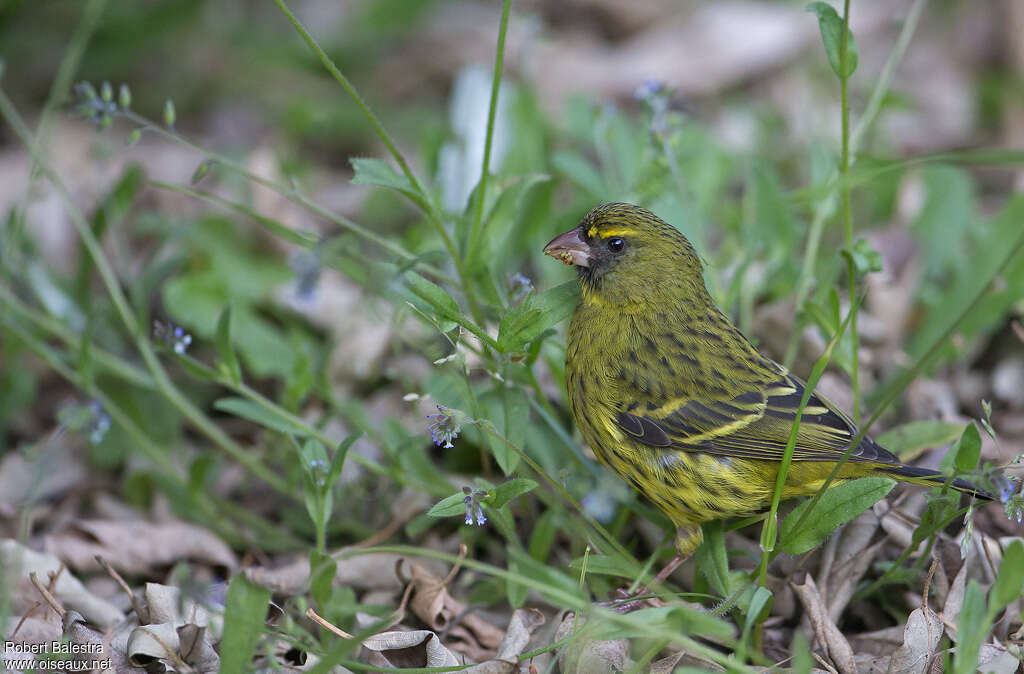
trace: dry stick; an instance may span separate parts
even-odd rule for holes
[[[922,607],[927,615],[928,607],[928,598],[930,589],[930,585],[938,565],[938,558],[933,551],[932,561],[925,579],[923,589],[923,596]]]
[[[43,602],[36,601],[22,616],[15,628],[5,641],[13,641],[20,629],[27,620],[35,611],[43,606]]]
[[[97,554],[94,558],[104,569],[108,574],[123,590],[128,596],[136,615],[141,623],[149,623],[149,616],[144,614],[144,609],[137,597],[123,578],[102,556]]]
[[[329,621],[318,615],[312,607],[308,607],[305,615],[312,620],[341,638],[350,639],[354,636],[339,628]]]
[[[466,557],[468,553],[468,546],[464,543],[460,543],[458,557],[458,561],[453,566],[441,583],[442,587],[447,587],[457,574],[461,568],[462,562]]]
[[[63,621],[66,611],[59,600],[41,583],[36,573],[32,571],[29,576],[31,582],[46,602]]]

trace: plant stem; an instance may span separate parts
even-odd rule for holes
[[[37,128],[36,137],[41,149],[45,152],[53,109],[67,101],[67,94],[71,86],[71,82],[76,73],[83,54],[92,34],[97,26],[108,0],[90,0],[85,6],[64,54],[42,110]],[[34,161],[30,175],[34,178],[38,173],[38,167]]]
[[[875,85],[868,103],[850,137],[849,152],[854,155],[860,147],[860,143],[877,118],[882,102],[890,87],[896,71],[903,58],[917,26],[927,0],[915,0],[909,12],[894,46]],[[840,183],[834,171],[826,181],[828,187],[815,208],[810,226],[794,303],[796,311],[800,311],[810,292],[819,249],[825,222],[831,212],[832,206],[831,198]],[[784,360],[786,366],[791,368],[799,345],[800,330],[794,330],[790,337]]]
[[[802,415],[817,383],[831,359],[832,352],[841,339],[856,313],[859,306],[859,302],[851,305],[848,315],[826,347],[822,355],[818,358],[806,383],[803,395],[795,415],[779,467],[769,511],[762,526],[761,543],[762,553],[757,572],[760,585],[767,587],[767,567],[777,547],[779,527],[777,515],[796,444]],[[851,444],[844,455],[852,454],[855,444]]]
[[[850,448],[858,446],[873,425],[909,383],[931,364],[934,359],[947,344],[951,336],[968,317],[980,306],[982,298],[988,292],[991,280],[1001,275],[1018,254],[1024,249],[1024,233],[1022,233],[1001,262],[989,275],[988,281],[981,286],[975,296],[965,305],[960,314],[934,342],[912,367],[904,372],[875,407],[875,411],[862,426],[851,442]],[[852,450],[848,449],[832,470],[793,529],[794,535],[798,534],[824,492],[829,488],[848,458]]]
[[[853,252],[853,228],[852,223],[850,185],[846,180],[850,163],[850,136],[849,119],[850,115],[848,91],[849,74],[847,66],[849,56],[848,51],[850,0],[844,0],[843,26],[840,47],[841,137],[841,153],[839,169],[840,179],[841,208],[845,245],[848,252]],[[861,394],[859,383],[859,338],[857,312],[853,307],[852,301],[856,294],[857,277],[855,264],[852,255],[847,254],[847,274],[848,292],[851,303],[850,335],[853,344],[851,381],[853,392],[853,420],[856,425],[860,420]]]
[[[259,532],[260,544],[270,544],[277,548],[294,547],[302,545],[300,540],[280,531],[270,523],[247,509],[237,506],[229,501],[217,499],[202,492],[190,492],[188,483],[181,468],[171,461],[164,450],[144,432],[127,412],[102,391],[90,385],[77,373],[50,347],[13,321],[0,318],[2,322],[59,375],[101,404],[105,412],[124,430],[137,446],[161,471],[161,476],[173,482],[178,488],[192,496],[194,504],[202,511],[203,517],[207,518],[207,525],[217,530],[218,534],[228,539],[244,545],[253,545],[253,539],[240,534],[237,528],[221,526],[222,517],[215,517],[216,513],[226,511],[232,517]]]
[[[374,129],[376,133],[385,145],[409,181],[416,191],[427,197],[427,194],[412,170],[373,111],[369,107],[355,88],[347,78],[337,67],[331,59],[293,13],[283,0],[274,0],[275,3],[309,47],[317,56],[326,70],[345,90],[355,102]]]
[[[284,0],[274,0],[275,3],[332,76],[354,100],[400,167],[412,187],[420,196],[420,200],[413,200],[422,210],[437,232],[452,260],[461,283],[461,289],[465,295],[474,323],[483,326],[483,316],[473,285],[469,283],[469,274],[444,223],[442,215],[431,195],[422,185],[379,120],[351,83],[338,68],[305,27],[291,11]],[[489,355],[491,346],[484,344],[485,355]],[[487,136],[489,144],[491,134]]]
[[[280,493],[293,497],[290,487],[278,474],[264,466],[259,460],[232,439],[205,415],[176,388],[153,351],[145,333],[131,309],[114,271],[92,230],[60,177],[42,152],[7,95],[0,88],[0,113],[54,187],[85,247],[92,259],[117,312],[145,362],[159,391],[185,418],[242,466]]]
[[[486,199],[486,190],[489,174],[490,159],[492,152],[495,120],[503,68],[505,44],[509,18],[511,0],[504,0],[502,7],[497,44],[495,61],[489,105],[484,151],[480,178],[477,188],[474,218],[468,248],[465,259],[467,265],[472,269],[475,265],[475,256],[482,225],[483,212]]]

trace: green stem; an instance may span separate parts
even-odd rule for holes
[[[296,192],[272,183],[281,195],[317,215],[361,237],[385,250],[405,262],[416,262],[416,266],[421,268],[445,283],[455,283],[454,279],[435,267],[424,262],[417,261],[417,256],[403,248],[400,244],[383,237],[346,217],[334,214]],[[192,188],[184,185],[157,180],[149,180],[150,184],[158,188],[183,194],[245,215],[264,225],[275,234],[307,249],[312,249],[322,241],[319,234],[293,229],[263,216],[248,207],[226,199],[213,193]],[[247,178],[254,179],[259,178],[238,166],[229,168],[240,169]],[[271,182],[260,179],[262,185]]]
[[[492,423],[485,421],[479,424],[484,430],[494,436],[519,455],[522,461],[526,464],[576,510],[579,515],[624,559],[639,567],[641,563],[613,536],[598,522],[587,513],[583,508],[568,492],[564,487],[551,477],[547,473],[542,467],[521,449],[509,441],[493,427]]]
[[[917,550],[920,544],[908,546],[900,556],[881,576],[868,586],[856,592],[851,599],[851,602],[863,599],[884,585],[891,575],[895,573],[912,553]],[[934,528],[933,532],[942,530],[950,523],[954,520],[964,516],[969,508],[964,508],[957,511],[951,516]],[[930,559],[930,555],[924,554],[919,559],[919,561]]]
[[[767,587],[767,567],[775,552],[778,535],[778,521],[777,514],[797,441],[801,417],[818,381],[829,363],[833,350],[841,339],[856,313],[860,302],[852,304],[845,320],[827,345],[823,353],[816,362],[808,379],[789,434],[777,475],[769,512],[762,527],[761,542],[762,553],[757,573],[761,585]],[[851,444],[844,456],[851,454],[856,444]]]
[[[907,16],[895,45],[888,58],[876,83],[868,103],[850,137],[849,152],[855,155],[863,138],[875,122],[885,96],[888,92],[897,69],[903,58],[914,33],[927,0],[916,0]],[[831,198],[837,188],[841,186],[837,178],[837,174],[833,171],[826,181],[828,187],[815,208],[802,263],[801,271],[795,296],[795,310],[800,311],[809,294],[825,222],[831,211]],[[790,336],[784,360],[786,366],[791,368],[799,345],[800,330],[796,329]]]
[[[419,181],[401,153],[377,117],[345,75],[340,71],[331,59],[293,13],[283,0],[274,0],[275,3],[309,47],[317,56],[324,67],[351,97],[373,127],[375,132],[385,145],[415,190],[421,194],[427,195]]]
[[[42,152],[7,95],[0,88],[0,113],[54,187],[86,249],[92,259],[117,312],[146,364],[161,394],[193,425],[242,466],[280,493],[291,496],[289,486],[278,474],[268,469],[254,456],[233,440],[194,405],[174,386],[156,355],[130,306],[111,265],[87,221],[75,203],[66,186]]]
[[[442,215],[431,196],[424,188],[377,117],[365,102],[358,92],[288,7],[284,0],[274,0],[275,3],[328,71],[352,98],[371,124],[378,135],[400,167],[413,189],[420,195],[420,200],[413,200],[424,212],[440,237],[454,264],[474,322],[483,326],[483,315],[473,287],[469,282],[469,275],[462,257],[458,253],[455,244],[444,223]],[[484,346],[485,354],[489,355],[489,346]],[[487,137],[489,144],[491,134]]]
[[[843,25],[840,44],[840,83],[841,105],[841,152],[839,172],[842,185],[840,189],[841,199],[841,208],[845,245],[848,252],[853,252],[853,232],[851,206],[851,188],[846,180],[850,163],[850,115],[848,91],[849,74],[847,66],[849,56],[848,51],[850,0],[844,0]],[[860,420],[861,394],[859,383],[859,338],[857,312],[851,308],[850,334],[853,344],[851,381],[853,392],[853,420],[856,425]],[[847,255],[847,272],[848,293],[851,300],[856,294],[857,277],[855,264],[852,255]]]
[[[647,637],[654,639],[662,638],[682,646],[689,652],[711,660],[734,672],[749,672],[753,670],[739,665],[723,653],[706,645],[666,624],[654,624],[637,613],[631,614],[621,614],[589,604],[583,596],[569,593],[562,586],[549,583],[540,578],[526,576],[467,557],[461,557],[445,552],[429,548],[403,545],[382,545],[365,548],[349,548],[333,555],[337,561],[353,556],[379,553],[399,555],[403,557],[437,559],[501,579],[507,582],[524,585],[542,592],[552,599],[561,602],[564,607],[577,611],[589,611],[612,623],[633,630],[642,627],[649,630]],[[729,645],[731,639],[726,639],[724,644]]]
[[[181,468],[170,461],[165,451],[143,431],[129,414],[101,390],[89,384],[65,362],[58,353],[13,321],[5,319],[1,321],[59,375],[101,404],[105,412],[125,431],[135,444],[160,470],[163,476],[172,481],[181,491],[188,491],[188,483]],[[216,515],[222,512],[258,532],[260,544],[283,549],[301,547],[302,541],[278,530],[275,526],[247,509],[224,500],[200,493],[193,495],[194,502],[201,510],[207,524],[228,540],[243,546],[253,545],[253,537],[240,536],[237,527],[221,526],[222,518]]]
[[[34,311],[22,304],[7,287],[0,285],[0,303],[9,310],[65,343],[72,352],[81,349],[81,338],[63,323]],[[301,429],[304,434],[314,438],[328,446],[334,446],[335,442],[318,429],[296,415],[292,414],[243,383],[236,384],[224,376],[215,382],[242,396],[291,425]],[[96,345],[90,345],[90,354],[95,363],[111,374],[140,387],[159,392],[159,386],[151,376],[126,361]],[[368,470],[382,476],[392,475],[385,467],[357,453],[351,453],[350,457]],[[395,480],[410,486],[415,485],[398,475]],[[438,495],[448,492],[444,489],[438,489]],[[188,356],[181,357],[195,361]]]
[[[486,190],[493,144],[494,127],[504,59],[505,43],[509,19],[511,0],[504,0],[502,7],[496,53],[486,130],[485,143],[480,179],[477,188],[474,218],[466,258],[466,264],[473,268],[475,264],[476,249],[481,232],[483,213],[486,200]]]
[[[981,304],[981,300],[988,291],[991,280],[1001,275],[1013,260],[1024,248],[1024,233],[1022,233],[1001,262],[989,276],[989,282],[982,284],[975,296],[965,306],[959,315],[935,341],[913,366],[898,377],[894,385],[889,388],[876,407],[874,412],[860,429],[851,442],[850,448],[857,447],[867,434],[872,426],[911,381],[927,368],[946,346],[952,335],[960,326]],[[824,492],[829,488],[848,458],[852,450],[848,449],[834,467],[793,529],[794,535],[798,534]]]
[[[50,124],[53,110],[64,103],[68,98],[67,94],[71,86],[71,82],[77,71],[81,58],[90,39],[97,26],[108,0],[90,0],[86,5],[71,37],[43,107],[37,129],[36,138],[41,149],[45,152]],[[30,174],[34,177],[38,174],[38,167],[34,160]]]
[[[420,182],[380,121],[345,75],[339,70],[332,60],[293,13],[283,0],[274,0],[274,2],[318,58],[329,73],[345,90],[355,102],[398,164],[406,178],[415,191],[421,195],[422,203],[417,204],[424,209],[429,221],[434,225],[457,269],[473,313],[474,320],[480,322],[480,314],[475,298],[471,296],[461,260],[453,241],[433,200]]]

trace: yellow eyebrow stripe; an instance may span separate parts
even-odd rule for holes
[[[631,235],[636,233],[636,230],[629,228],[624,228],[612,229],[601,231],[598,230],[597,226],[592,226],[587,233],[588,237],[600,236],[600,238],[605,239],[612,236],[616,236]]]

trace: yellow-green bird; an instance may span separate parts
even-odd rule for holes
[[[750,516],[765,511],[770,505],[781,459],[805,388],[804,382],[759,352],[716,306],[705,286],[701,261],[691,244],[680,232],[647,210],[627,203],[610,203],[592,209],[578,226],[552,240],[543,251],[578,268],[582,294],[568,329],[565,376],[571,410],[583,436],[599,459],[666,513],[677,528],[677,563],[692,554],[702,541],[701,523],[721,518]],[[819,489],[858,431],[852,422],[823,396],[812,394],[803,412],[782,498],[810,495]],[[863,438],[840,471],[838,481],[879,474],[899,480],[932,485],[947,480],[941,473],[902,464],[896,457],[869,438]],[[985,498],[989,497],[965,481],[955,480],[952,487]]]

